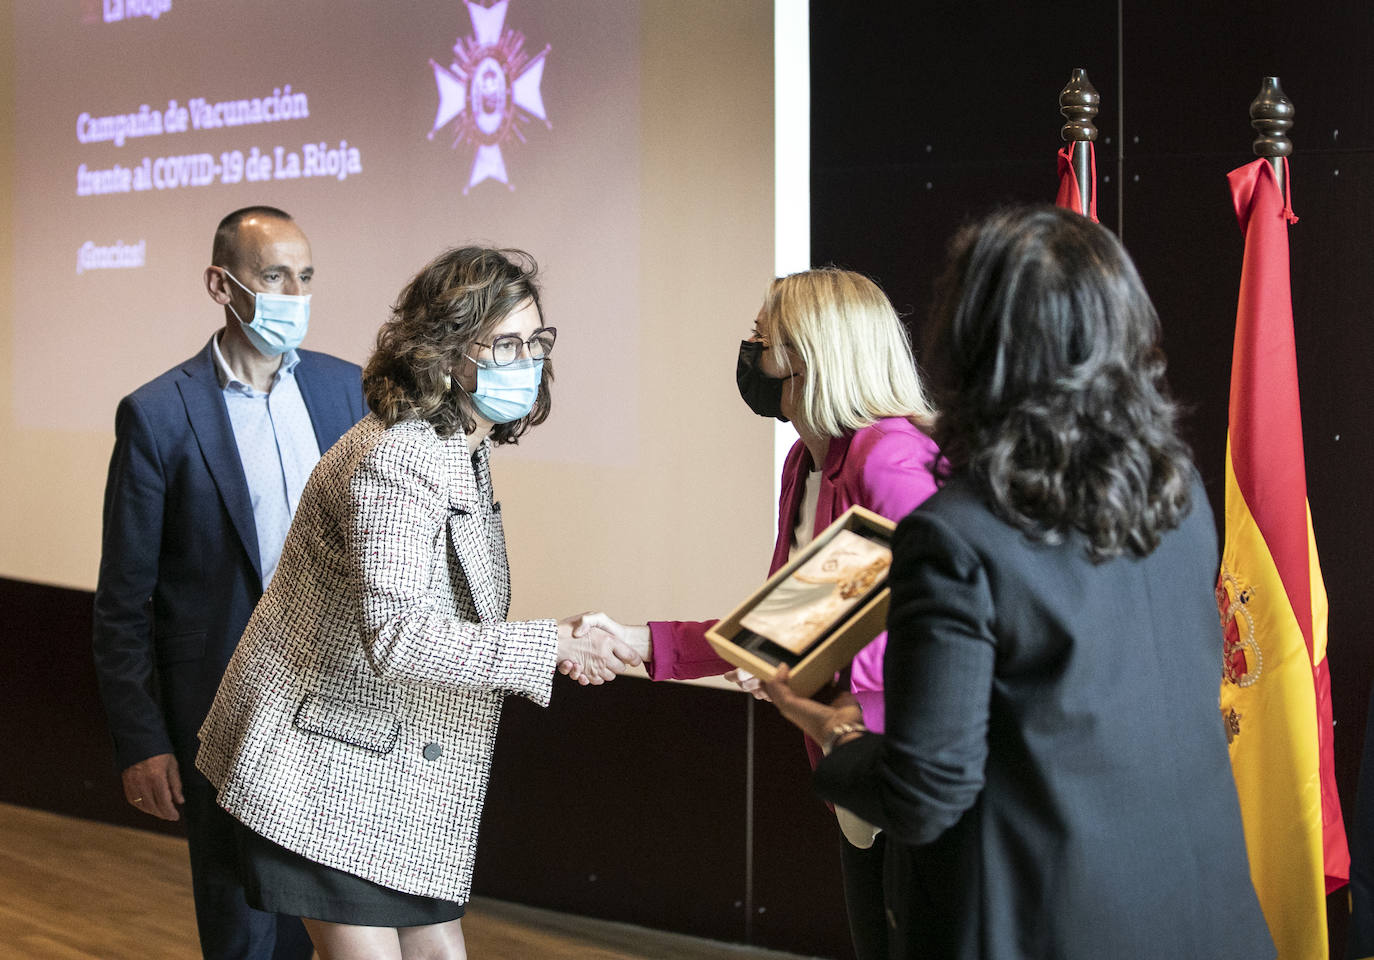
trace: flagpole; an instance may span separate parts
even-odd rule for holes
[[[1328,630],[1329,607],[1318,560],[1307,489],[1291,291],[1289,225],[1295,221],[1287,179],[1293,109],[1274,77],[1266,77],[1250,109],[1256,157],[1228,174],[1231,199],[1244,240],[1231,371],[1225,478],[1225,533],[1217,595],[1225,635],[1220,698],[1249,853],[1252,880],[1281,960],[1327,960],[1329,934],[1326,897],[1350,878],[1350,860],[1335,779]]]
[[[1059,95],[1060,112],[1067,121],[1060,130],[1061,139],[1070,143],[1069,150],[1078,186],[1081,209],[1087,216],[1092,209],[1091,200],[1096,187],[1088,149],[1077,149],[1079,142],[1094,142],[1099,134],[1092,120],[1099,112],[1100,97],[1088,77],[1084,68],[1074,68],[1070,79]]]
[[[1286,98],[1280,86],[1278,77],[1264,77],[1259,92],[1250,105],[1251,126],[1260,134],[1252,143],[1255,155],[1268,160],[1273,170],[1282,196],[1287,197],[1284,159],[1292,154],[1292,143],[1287,134],[1293,125],[1295,110],[1291,101]]]

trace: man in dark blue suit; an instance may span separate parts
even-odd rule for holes
[[[230,213],[219,225],[204,280],[209,296],[224,309],[224,324],[200,352],[121,400],[105,497],[102,554],[95,600],[93,646],[98,676],[127,801],[143,812],[172,821],[185,814],[202,955],[209,960],[289,960],[309,957],[312,949],[301,924],[248,908],[236,876],[233,824],[194,765],[197,733],[237,641],[274,570],[302,487],[319,456],[366,413],[359,366],[319,353],[297,349],[308,326],[313,265],[308,240],[288,214],[271,207],[249,207]]]

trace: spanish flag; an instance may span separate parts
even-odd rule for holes
[[[1234,205],[1245,240],[1231,377],[1225,492],[1225,538],[1217,594],[1225,635],[1220,707],[1227,727],[1232,765],[1240,800],[1252,878],[1281,960],[1305,960],[1328,957],[1325,895],[1347,882],[1350,863],[1333,770],[1332,715],[1327,657],[1327,600],[1318,561],[1307,496],[1290,289],[1288,224],[1297,220],[1268,160],[1259,159],[1229,173]]]
[[[1099,222],[1097,212],[1097,179],[1095,163],[1095,148],[1092,141],[1070,141],[1069,147],[1058,150],[1058,171],[1059,183],[1055,205],[1086,216],[1095,223]],[[1078,151],[1087,151],[1088,167],[1090,171],[1089,200],[1088,209],[1084,211],[1079,183],[1072,160],[1073,153]]]

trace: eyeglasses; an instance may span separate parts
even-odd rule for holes
[[[517,334],[508,334],[496,337],[489,345],[475,341],[473,345],[490,348],[492,355],[492,363],[497,366],[505,366],[515,361],[518,357],[522,346],[526,347],[529,359],[540,360],[545,359],[551,353],[555,343],[557,332],[555,327],[544,327],[536,330],[528,340],[522,340]]]

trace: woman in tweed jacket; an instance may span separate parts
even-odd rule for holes
[[[302,494],[277,574],[253,614],[202,729],[198,765],[218,789],[220,803],[241,822],[240,867],[250,902],[259,909],[302,916],[323,960],[465,956],[459,919],[469,892],[479,822],[502,702],[511,693],[547,705],[557,664],[584,684],[607,681],[639,658],[578,619],[506,622],[510,589],[500,507],[493,497],[488,460],[492,444],[509,443],[548,417],[554,328],[544,327],[532,259],[517,252],[461,247],[433,260],[402,292],[363,377],[371,413],[324,455]]]

